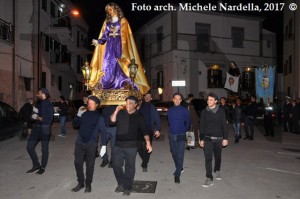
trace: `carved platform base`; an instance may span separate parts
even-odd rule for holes
[[[101,106],[104,105],[124,105],[126,104],[125,99],[129,96],[135,96],[140,100],[142,99],[143,95],[139,92],[135,90],[127,90],[123,89],[115,90],[98,90],[94,89],[96,90],[92,90],[92,95],[94,95],[98,97],[101,101]]]

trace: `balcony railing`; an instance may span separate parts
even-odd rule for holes
[[[14,29],[14,28],[12,24],[2,20],[1,18],[0,21],[0,39],[3,40],[4,40],[8,42],[13,43],[13,42],[14,36],[13,38],[14,31],[13,33]]]
[[[56,52],[52,51],[51,53],[50,51],[50,63],[53,64],[61,63],[62,64],[70,64],[71,62],[71,54],[69,52],[65,51]]]

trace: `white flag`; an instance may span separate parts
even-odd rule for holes
[[[239,78],[240,77],[237,77],[233,76],[228,73],[227,74],[225,85],[224,88],[225,88],[234,92],[238,92]]]

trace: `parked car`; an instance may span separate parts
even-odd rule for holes
[[[0,102],[0,139],[2,140],[6,138],[12,137],[21,133],[25,127],[24,124],[19,117],[17,112],[9,105],[3,102]]]
[[[171,101],[153,101],[152,103],[156,106],[157,110],[158,111],[160,116],[163,117],[167,117],[167,112],[169,108],[173,106],[173,102]]]

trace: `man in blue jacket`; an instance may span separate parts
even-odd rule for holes
[[[183,171],[184,152],[185,150],[186,133],[190,127],[190,116],[188,110],[182,106],[181,105],[182,99],[182,95],[179,93],[175,93],[173,96],[173,100],[174,106],[169,109],[167,113],[169,126],[169,141],[170,149],[175,165],[176,169],[174,173],[175,184],[176,183],[180,183],[180,176]]]
[[[89,96],[87,104],[87,110],[84,112],[80,111],[74,119],[73,124],[74,127],[79,127],[78,135],[76,140],[75,147],[75,153],[74,151],[75,158],[74,162],[77,176],[78,185],[71,190],[73,192],[77,192],[85,187],[85,193],[91,192],[91,185],[93,178],[94,169],[95,161],[95,155],[97,147],[99,131],[101,131],[101,135],[102,143],[106,143],[105,125],[103,117],[97,109],[100,104],[100,100],[95,96]],[[102,146],[100,153],[101,158],[106,152],[106,146]],[[83,165],[86,161],[86,179],[84,179]]]
[[[150,140],[151,145],[152,145],[153,137],[153,135],[156,139],[159,138],[161,129],[161,124],[159,114],[156,108],[151,102],[152,98],[152,94],[149,92],[144,95],[144,100],[141,105],[139,109],[140,113],[143,115],[145,122],[146,126],[146,130],[149,134]],[[142,160],[142,164],[143,172],[147,172],[148,163],[150,158],[151,153],[149,153],[146,149],[146,142],[142,140],[139,144],[138,149],[138,153]]]

